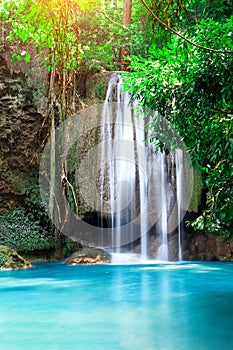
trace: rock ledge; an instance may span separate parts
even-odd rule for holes
[[[0,270],[12,270],[25,269],[32,268],[32,267],[31,263],[18,254],[15,250],[11,249],[10,248],[6,246],[0,245]]]
[[[105,251],[101,249],[97,248],[84,248],[74,253],[68,258],[64,262],[69,265],[92,264],[103,264],[110,263],[111,259],[109,254]]]

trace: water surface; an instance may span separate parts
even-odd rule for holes
[[[0,350],[64,350],[68,349],[79,350],[143,350],[233,350],[233,334],[232,330],[233,320],[233,263],[222,263],[179,263],[175,264],[68,266],[61,263],[49,263],[37,264],[35,269],[24,271],[0,271]]]

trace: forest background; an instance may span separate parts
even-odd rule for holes
[[[124,70],[128,77],[125,88],[146,108],[156,110],[172,124],[185,144],[190,155],[195,172],[201,177],[202,191],[197,214],[194,220],[188,223],[194,230],[218,235],[228,238],[233,236],[233,76],[233,1],[211,0],[161,0],[155,1],[127,0],[123,1],[77,0],[15,0],[3,0],[0,6],[0,17],[2,29],[1,42],[1,51],[10,50],[12,62],[18,64],[22,61],[40,66],[46,77],[45,84],[33,92],[35,96],[42,92],[47,98],[47,102],[44,121],[50,135],[60,123],[77,111],[84,103],[78,91],[78,84],[82,77],[92,75],[98,72]],[[40,199],[38,186],[23,188],[21,206],[1,216],[0,241],[20,251],[31,251],[36,248],[46,249],[54,246],[61,238],[47,218]],[[79,202],[74,200],[72,189],[72,178],[68,178],[64,168],[64,177],[72,205],[78,210]],[[160,144],[155,137],[154,144],[166,150],[171,147],[167,144]],[[156,116],[149,126],[153,134],[156,123]],[[71,244],[63,241],[62,246]]]

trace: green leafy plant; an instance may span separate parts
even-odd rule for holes
[[[14,249],[19,252],[30,252],[35,250],[39,250],[50,249],[54,248],[54,237],[47,232],[47,230],[44,230],[39,221],[30,218],[30,214],[25,214],[25,210],[22,208],[20,208],[0,217],[0,243]]]
[[[233,195],[232,191],[233,159],[233,91],[232,87],[233,55],[233,42],[232,37],[233,16],[223,22],[217,22],[213,20],[202,20],[190,30],[186,34],[192,41],[206,47],[222,51],[218,52],[200,49],[175,36],[160,49],[156,44],[150,48],[148,58],[131,57],[131,72],[126,81],[126,87],[140,102],[144,106],[157,111],[159,115],[168,120],[177,131],[185,143],[193,162],[194,167],[203,172],[204,188],[207,193],[205,208],[200,217],[193,223],[193,228],[227,236],[233,235]],[[156,124],[156,115],[150,126],[153,130]]]

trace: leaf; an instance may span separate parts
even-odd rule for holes
[[[25,62],[30,62],[31,58],[29,54],[26,54],[24,58]]]
[[[11,60],[13,61],[11,62],[16,62],[21,60],[21,56],[18,54],[14,53],[12,56]]]

